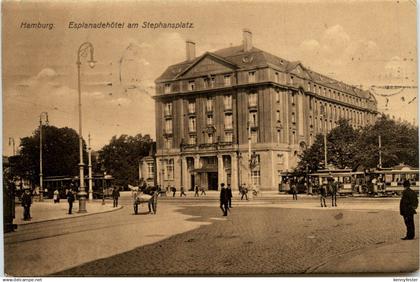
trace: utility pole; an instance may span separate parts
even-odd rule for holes
[[[88,173],[89,191],[89,195],[88,199],[91,200],[93,200],[93,193],[92,176],[92,167],[91,150],[91,145],[90,140],[91,142],[90,132],[88,135]]]
[[[42,128],[43,124],[42,117],[45,116],[46,121],[46,125],[48,125],[48,113],[46,112],[42,112],[40,115],[40,120],[39,118],[40,126],[39,130],[40,132],[40,171],[39,175],[40,179],[39,200],[41,203],[43,200],[43,191],[44,193],[43,186],[43,147]]]
[[[379,153],[379,162],[378,167],[381,168],[382,168],[382,156],[381,152],[382,154],[381,149],[381,135],[378,136]]]

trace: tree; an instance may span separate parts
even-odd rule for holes
[[[342,119],[338,121],[338,126],[331,130],[327,135],[327,158],[328,164],[331,164],[338,168],[353,167],[355,163],[354,157],[357,152],[356,142],[359,134],[349,124],[347,120]],[[300,160],[297,169],[297,173],[312,172],[325,168],[324,159],[324,136],[318,133],[312,146],[304,151],[300,156]]]
[[[43,176],[74,176],[78,175],[79,169],[78,165],[79,161],[79,136],[75,130],[67,127],[62,128],[58,128],[54,126],[44,125],[42,129],[43,141],[43,148],[42,152],[43,158]],[[25,178],[29,178],[33,184],[39,184],[40,162],[40,134],[39,128],[34,131],[32,136],[21,138],[20,145],[20,151],[19,155],[15,160],[14,168],[15,168],[14,174]],[[87,164],[87,158],[86,145],[83,141],[83,151],[84,163]]]
[[[127,185],[136,183],[139,179],[138,171],[140,160],[145,156],[149,155],[153,142],[149,135],[142,136],[141,134],[134,136],[122,135],[118,137],[117,136],[113,136],[109,144],[104,146],[99,152],[99,158],[107,172],[113,176],[117,185],[122,185],[126,187]]]
[[[419,154],[418,145],[418,127],[415,127],[407,123],[397,122],[386,117],[383,116],[377,120],[375,124],[363,128],[357,143],[358,148],[364,148],[360,150],[356,156],[357,162],[367,167],[373,168],[379,164],[379,150],[378,137],[381,135],[382,167],[391,167],[403,163],[416,167],[418,167],[419,163],[418,154]]]

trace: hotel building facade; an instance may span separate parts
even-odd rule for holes
[[[377,114],[377,102],[370,92],[351,86],[308,69],[299,62],[290,62],[256,48],[252,46],[252,33],[244,29],[242,45],[205,53],[199,57],[195,57],[195,42],[186,41],[186,61],[168,67],[160,77],[156,79],[155,111],[156,119],[156,148],[155,163],[151,158],[145,159],[143,175],[147,175],[149,180],[154,176],[157,184],[163,187],[172,186],[190,189],[196,185],[212,190],[218,189],[221,183],[230,183],[233,189],[238,189],[240,183],[261,190],[277,190],[284,175],[296,167],[300,152],[313,143],[317,134],[328,132],[337,125],[337,121],[341,118],[348,119],[351,125],[356,128],[374,122]]]

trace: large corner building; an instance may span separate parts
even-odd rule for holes
[[[374,122],[377,111],[377,104],[373,95],[369,92],[346,84],[305,68],[300,62],[290,62],[252,46],[252,33],[244,29],[242,45],[205,53],[197,58],[195,52],[195,42],[186,41],[186,60],[182,62],[168,67],[156,81],[156,93],[154,97],[156,105],[156,170],[149,165],[148,171],[154,175],[159,185],[190,188],[196,185],[210,189],[218,189],[221,183],[230,183],[236,190],[241,182],[260,190],[276,190],[284,175],[297,165],[299,153],[313,143],[316,135],[327,132],[336,126],[340,118],[348,119],[351,125],[356,128]]]

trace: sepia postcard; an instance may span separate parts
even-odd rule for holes
[[[110,1],[65,1],[2,1],[2,40],[3,170],[3,281],[24,281],[17,278],[106,277],[157,277],[198,276],[202,277],[265,276],[309,278],[316,276],[378,276],[397,281],[417,281],[419,265],[419,219],[417,214],[419,187],[417,35],[417,4],[415,0],[352,1],[348,0],[250,1]]]

